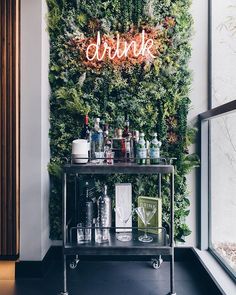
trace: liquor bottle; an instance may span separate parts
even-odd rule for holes
[[[125,137],[125,158],[126,162],[130,162],[130,161],[132,157],[132,136],[130,133],[129,135],[126,139]]]
[[[145,141],[144,137],[145,135],[146,134],[142,133],[140,134],[140,138],[137,145],[137,163],[141,165],[145,165],[146,163],[147,157],[147,153]]]
[[[91,135],[91,155],[92,159],[94,159],[96,158],[96,154],[94,153],[101,152],[102,152],[103,146],[103,132],[101,128],[100,127],[100,118],[96,118],[95,120],[95,124],[92,130]]]
[[[84,215],[84,226],[87,227],[92,227],[94,215],[94,205],[92,200],[89,195],[89,185],[87,181],[85,186],[86,196],[85,202]],[[86,228],[85,231],[85,237],[84,239],[88,241],[91,241],[91,235],[92,229],[88,228]]]
[[[133,145],[133,157],[136,158],[137,158],[137,149],[139,138],[139,131],[135,131],[134,130],[132,139]]]
[[[124,161],[125,157],[126,150],[125,147],[125,140],[122,136],[122,129],[116,129],[116,134],[114,139],[113,137],[113,142],[112,149],[115,155],[115,161]]]
[[[90,133],[89,122],[89,118],[87,114],[84,118],[84,125],[82,130],[80,134],[80,138],[83,139],[87,139],[85,140],[90,141]]]
[[[162,144],[161,142],[157,140],[157,133],[154,133],[153,136],[153,138],[150,145],[150,163],[153,164],[157,164],[159,163],[160,153],[160,148]]]
[[[85,219],[85,226],[87,226],[89,224],[90,227],[93,223],[93,218],[94,214],[93,209],[94,208],[93,201],[90,197],[89,194],[89,186],[88,182],[86,182],[85,189],[86,193],[85,204],[85,215],[84,213]]]
[[[103,131],[103,136],[104,150],[110,149],[112,144],[112,142],[110,138],[109,137],[109,126],[108,124],[104,124]]]
[[[82,139],[86,139],[88,143],[88,156],[90,159],[91,155],[91,132],[89,126],[89,118],[87,114],[84,118],[84,125],[82,131],[81,129],[80,138]]]
[[[128,138],[130,136],[130,132],[129,128],[130,124],[129,120],[129,116],[127,115],[125,123],[125,127],[122,135],[124,139],[125,138]]]
[[[105,184],[104,189],[104,191],[98,199],[97,201],[98,215],[98,220],[99,226],[106,227],[111,227],[112,223],[112,206],[111,199],[107,194],[107,187]]]

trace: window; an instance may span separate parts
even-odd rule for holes
[[[210,126],[210,178],[210,201],[209,210],[210,214],[209,225],[210,234],[209,239],[209,247],[217,256],[229,269],[236,276],[236,127],[236,112],[227,114],[223,114],[222,116],[211,119]]]
[[[201,125],[201,249],[209,249],[211,252],[227,270],[234,279],[236,279],[236,77],[235,73],[236,65],[236,0],[209,0],[210,6],[210,22],[209,35],[210,39],[209,54],[209,104],[212,108],[206,112],[200,115]]]
[[[212,32],[211,30],[212,36],[212,106],[215,107],[233,100],[236,99],[236,77],[235,73],[236,65],[236,0],[213,0],[212,3]]]

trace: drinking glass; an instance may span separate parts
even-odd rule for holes
[[[152,242],[154,237],[147,235],[147,225],[150,224],[151,219],[152,219],[155,214],[157,210],[156,208],[152,209],[142,207],[139,207],[135,208],[135,211],[143,223],[145,227],[145,230],[144,235],[138,237],[139,241],[144,242]]]
[[[123,232],[117,234],[116,236],[117,240],[124,242],[127,242],[131,240],[132,239],[132,235],[129,233],[125,232],[125,228],[126,224],[129,220],[132,215],[133,211],[132,211],[129,213],[127,213],[127,210],[125,208],[121,207],[117,207],[113,209],[117,214],[124,227]]]
[[[107,151],[106,154],[106,163],[109,165],[113,165],[114,163],[114,155],[115,153],[111,151]]]
[[[105,228],[105,229],[101,226],[100,222],[97,222],[95,225],[95,242],[100,244],[101,243],[109,242],[109,230]]]
[[[77,226],[77,243],[83,243],[84,241],[84,230],[83,227],[82,229],[83,225],[82,223],[78,223]]]
[[[104,152],[95,152],[95,163],[98,164],[103,164],[104,160]]]

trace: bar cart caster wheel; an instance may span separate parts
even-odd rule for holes
[[[78,258],[74,258],[76,259],[74,260],[70,263],[70,268],[72,269],[76,269],[76,267],[77,267],[80,260]],[[64,294],[67,295],[69,294]]]
[[[160,257],[157,259],[153,259],[152,262],[152,267],[157,270],[158,269],[160,268],[162,263],[163,263],[163,259]]]

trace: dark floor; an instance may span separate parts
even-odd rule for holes
[[[150,295],[166,295],[169,291],[169,262],[164,262],[159,270],[154,270],[149,262],[115,262],[99,262],[79,262],[77,270],[69,270],[69,275],[68,285],[69,295]],[[62,291],[63,273],[61,264],[57,261],[49,270],[44,279],[18,279],[13,287],[11,282],[0,282],[0,295],[56,295]],[[175,279],[177,295],[216,295],[207,283],[203,278],[201,273],[193,265],[188,262],[175,262],[175,269],[176,275]]]

